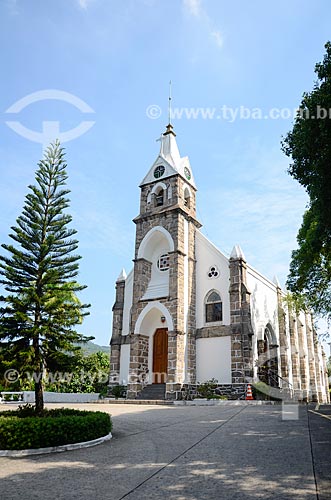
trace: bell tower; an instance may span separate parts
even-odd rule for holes
[[[140,185],[140,213],[134,220],[136,230],[133,287],[133,298],[131,311],[130,332],[131,344],[130,355],[128,397],[135,397],[145,385],[160,382],[166,384],[166,398],[173,399],[184,383],[195,383],[195,296],[195,231],[202,226],[196,219],[196,187],[188,157],[180,157],[173,126],[169,123],[160,139],[160,152]],[[162,373],[158,374],[161,365]]]

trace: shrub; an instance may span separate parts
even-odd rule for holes
[[[107,435],[111,431],[112,425],[110,417],[107,413],[99,412],[85,411],[63,408],[59,409],[45,410],[38,416],[34,414],[34,408],[30,406],[25,406],[18,410],[12,411],[0,412],[0,449],[16,450],[34,448],[50,447],[92,440]]]
[[[11,413],[14,414],[21,418],[27,417],[30,416],[35,416],[36,414],[35,410],[35,406],[28,403],[24,404],[26,405],[19,405],[17,410],[14,412]],[[5,412],[6,414],[8,413],[6,412]],[[1,412],[0,415],[1,417]]]
[[[115,397],[115,399],[119,398],[127,396],[126,395],[126,390],[127,390],[126,386],[120,385],[116,385],[118,386],[113,386],[111,390],[111,395]]]
[[[205,381],[207,382],[202,383],[197,386],[197,397],[200,398],[207,398],[207,400],[214,398],[215,394],[215,391],[217,387],[217,380],[213,378],[212,379]]]

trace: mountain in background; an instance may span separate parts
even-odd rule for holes
[[[81,346],[82,350],[85,355],[89,355],[100,351],[105,353],[108,354],[110,353],[110,346],[101,346],[92,342],[93,341],[87,341],[89,342],[82,344],[78,344]]]

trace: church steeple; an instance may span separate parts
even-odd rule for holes
[[[177,145],[176,136],[173,130],[173,126],[169,123],[166,128],[166,132],[162,134],[159,140],[161,143],[159,155],[163,158],[173,167],[177,170],[180,165],[181,160],[179,150]]]
[[[146,175],[142,181],[140,186],[152,183],[157,179],[165,179],[180,174],[188,184],[196,189],[196,187],[189,159],[187,156],[181,158],[176,139],[176,135],[173,129],[173,125],[169,123],[166,128],[166,131],[162,134],[158,140],[160,143],[160,149],[159,154]]]
[[[160,144],[159,154],[146,175],[140,185],[141,190],[140,203],[140,216],[146,214],[158,216],[160,212],[179,209],[184,211],[187,217],[196,218],[196,187],[188,157],[181,157],[177,144],[176,137],[172,124],[168,123],[166,130],[159,138]],[[196,224],[200,227],[200,223],[196,220]]]

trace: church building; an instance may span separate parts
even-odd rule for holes
[[[248,264],[239,245],[235,245],[229,258],[202,234],[196,214],[196,196],[197,188],[189,159],[180,156],[173,127],[170,123],[160,138],[160,152],[140,184],[140,213],[134,220],[136,227],[134,265],[128,276],[123,269],[117,280],[112,329],[110,387],[119,384],[127,386],[127,397],[150,399],[154,395],[163,399],[180,399],[184,389],[189,389],[194,394],[197,384],[213,379],[217,381],[217,392],[233,399],[245,397],[247,383],[262,381],[281,394],[286,391],[298,399],[324,402],[328,401],[328,384],[325,355],[317,339],[310,314],[290,310],[277,279],[271,281]]]

